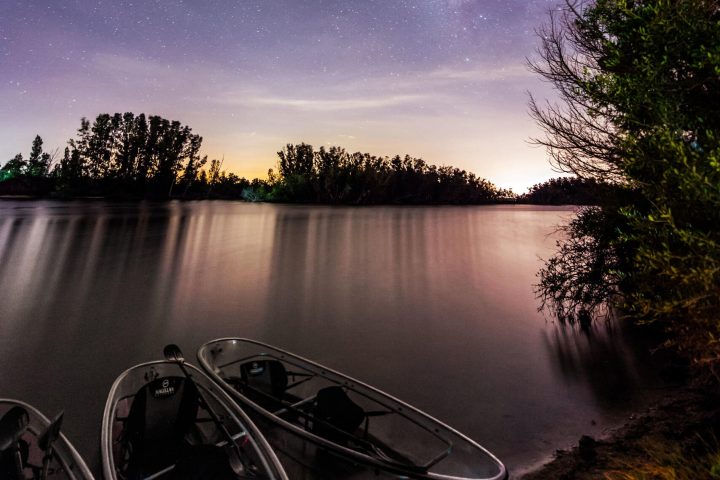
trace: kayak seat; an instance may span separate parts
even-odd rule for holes
[[[161,377],[147,384],[136,393],[124,427],[123,438],[125,451],[129,455],[127,471],[129,478],[143,477],[157,472],[176,463],[181,457],[186,444],[185,437],[190,431],[195,422],[199,406],[199,396],[197,387],[192,380],[182,377]]]
[[[18,477],[16,465],[16,448],[10,447],[0,452],[0,479],[7,480],[25,480],[25,477]],[[24,468],[27,464],[29,453],[29,443],[22,439],[21,438],[16,444],[18,451],[19,449],[21,460],[21,464]]]
[[[347,436],[343,432],[352,436],[366,418],[366,414],[362,408],[351,400],[343,388],[339,386],[330,386],[318,390],[313,406],[313,415],[318,421],[312,423],[311,431],[329,440],[346,444]]]
[[[288,386],[288,373],[284,366],[280,361],[274,360],[256,360],[240,364],[241,377],[241,381],[248,385],[252,389],[277,399],[282,399]]]

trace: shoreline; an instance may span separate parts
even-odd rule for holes
[[[550,460],[535,468],[531,466],[516,474],[511,473],[511,478],[526,480],[556,479],[567,480],[611,479],[626,480],[646,478],[670,479],[703,478],[693,476],[704,470],[707,479],[713,462],[703,465],[705,457],[720,458],[720,392],[689,386],[674,388],[642,412],[632,415],[625,424],[596,439],[588,436],[582,436],[573,448],[555,451]],[[692,476],[682,475],[685,470],[692,471]]]
[[[472,203],[364,203],[360,204],[350,203],[333,203],[252,201],[236,198],[172,198],[164,199],[92,196],[84,197],[42,197],[26,195],[0,195],[0,202],[6,201],[11,202],[40,202],[93,203],[124,204],[137,205],[145,203],[158,204],[206,202],[227,202],[254,205],[279,205],[295,207],[365,208],[400,207],[434,208],[439,207],[456,207],[460,208],[469,207],[542,207],[560,209],[571,209],[575,211],[589,205],[571,204],[538,203],[516,202]]]

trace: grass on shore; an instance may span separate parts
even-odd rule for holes
[[[679,443],[674,443],[667,438],[655,436],[641,439],[634,451],[610,460],[608,470],[604,474],[605,480],[683,480],[720,479],[720,449],[715,438],[711,433],[712,440],[708,440],[698,433],[697,438],[697,445],[689,449]]]
[[[538,470],[523,476],[524,480],[556,479],[565,480],[720,480],[720,394],[704,390],[682,388],[669,394],[666,399],[625,425],[607,439],[599,440],[583,437],[578,446],[569,451],[558,452],[555,459]]]

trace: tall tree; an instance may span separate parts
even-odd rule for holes
[[[196,182],[200,169],[204,166],[207,161],[207,156],[200,158],[200,150],[203,138],[198,135],[192,135],[189,140],[185,154],[187,161],[183,170],[181,181],[183,185],[182,197],[185,198],[191,186]]]
[[[110,176],[113,166],[111,162],[114,145],[113,124],[111,116],[106,113],[98,115],[93,124],[91,130],[92,134],[89,141],[89,149],[88,153],[89,165],[88,163],[90,177],[96,180]]]
[[[41,177],[46,175],[48,171],[50,160],[50,155],[43,152],[43,139],[37,134],[33,141],[30,154],[26,166],[26,174],[32,177]]]
[[[90,123],[84,116],[81,120],[81,125],[77,132],[77,139],[70,139],[68,143],[75,154],[76,162],[82,177],[88,175],[88,168],[90,153],[90,137],[91,139]]]
[[[278,152],[279,162],[279,172],[282,176],[287,177],[294,175],[301,175],[308,176],[312,174],[314,163],[314,151],[312,146],[302,143],[298,145],[289,144],[282,150]]]
[[[542,273],[544,289],[555,302],[580,308],[587,297],[596,305],[605,297],[622,293],[625,308],[647,319],[659,321],[668,328],[677,344],[704,363],[720,364],[720,344],[706,339],[720,337],[720,325],[716,316],[720,303],[720,166],[720,117],[716,114],[720,99],[720,9],[717,0],[600,0],[585,2],[568,0],[565,10],[554,15],[548,27],[541,32],[541,60],[533,68],[556,86],[562,103],[544,106],[532,100],[531,111],[548,136],[538,141],[547,146],[555,165],[561,170],[572,172],[583,178],[608,178],[628,187],[629,192],[595,209],[586,210],[569,228],[570,239]],[[597,296],[587,286],[593,282],[612,286]],[[578,271],[586,274],[578,281]]]
[[[117,147],[116,164],[117,162],[117,176],[124,181],[127,181],[130,177],[134,168],[138,153],[137,145],[134,140],[137,133],[136,128],[135,115],[131,112],[126,112],[121,116],[118,112],[113,116],[113,123],[115,126],[114,139],[114,143]]]

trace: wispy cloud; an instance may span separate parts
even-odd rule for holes
[[[352,91],[325,85],[321,96],[315,91],[296,92],[293,96],[283,95],[281,87],[259,84],[251,79],[239,79],[216,65],[204,65],[202,69],[195,69],[187,65],[167,65],[151,59],[142,59],[121,55],[97,54],[94,59],[96,71],[116,80],[128,89],[140,85],[145,89],[152,87],[160,88],[165,92],[171,92],[184,85],[192,86],[192,93],[184,98],[198,103],[251,108],[256,107],[288,109],[300,112],[360,112],[416,103],[426,100],[426,95],[417,89],[402,89],[405,91],[390,93],[381,88],[361,86]]]
[[[534,81],[534,74],[523,64],[510,64],[490,66],[444,66],[425,72],[400,76],[380,76],[369,79],[347,81],[340,84],[334,89],[336,94],[344,92],[348,95],[363,91],[365,96],[372,93],[381,94],[389,90],[398,97],[409,97],[420,96],[427,100],[430,96],[425,92],[433,92],[432,99],[438,101],[463,96],[462,89],[470,85],[478,88],[491,89],[499,82],[530,83]],[[520,88],[521,92],[527,88]]]
[[[421,73],[404,75],[385,75],[359,80],[352,78],[330,83],[321,78],[315,78],[314,88],[307,86],[291,95],[286,94],[286,86],[241,77],[227,72],[220,65],[204,64],[201,69],[197,65],[181,64],[170,65],[151,59],[141,59],[124,55],[98,53],[94,59],[96,71],[116,80],[119,91],[131,92],[141,87],[146,93],[151,89],[161,96],[182,94],[185,100],[202,105],[212,104],[217,106],[254,108],[283,109],[298,112],[325,112],[362,113],[402,106],[420,106],[425,107],[452,100],[468,85],[530,79],[532,75],[523,65],[489,66],[484,67],[463,65],[445,66]],[[305,85],[314,83],[306,80]]]
[[[320,99],[290,98],[275,96],[259,96],[246,100],[241,101],[244,103],[248,102],[252,104],[265,106],[284,107],[300,110],[313,111],[337,111],[356,110],[379,109],[397,105],[414,103],[423,99],[424,95],[392,95],[390,96],[372,96],[337,99]]]
[[[489,82],[500,81],[522,78],[528,78],[534,75],[524,64],[514,65],[496,67],[490,67],[466,69],[459,68],[443,67],[430,72],[427,77],[433,79],[456,81]]]

